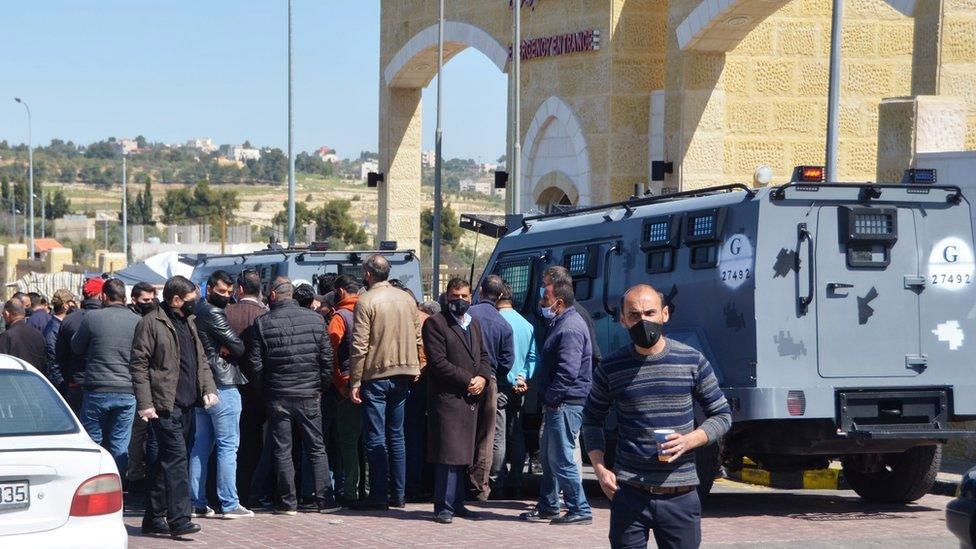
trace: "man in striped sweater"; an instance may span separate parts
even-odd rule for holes
[[[633,343],[607,356],[594,372],[593,386],[584,408],[582,428],[584,443],[603,490],[611,501],[610,541],[613,547],[646,547],[651,529],[659,548],[694,548],[700,544],[700,503],[695,486],[699,484],[694,459],[694,449],[720,440],[731,427],[730,409],[710,365],[700,352],[663,336],[662,332],[669,315],[661,293],[646,284],[629,288],[622,298],[620,323],[627,329]],[[604,465],[604,420],[612,406],[617,412],[619,437],[613,471]],[[654,430],[673,429],[659,455]],[[697,400],[707,419],[696,429],[693,405]]]

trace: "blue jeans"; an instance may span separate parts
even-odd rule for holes
[[[89,435],[96,443],[104,446],[114,458],[120,474],[125,475],[128,459],[128,448],[131,437],[132,425],[136,410],[136,400],[134,394],[107,392],[85,392],[82,403],[81,421]]]
[[[364,410],[364,443],[370,474],[370,488],[369,501],[373,503],[387,503],[389,496],[395,501],[404,500],[406,470],[404,436],[404,417],[405,403],[412,377],[400,375],[389,378],[363,382],[361,390]],[[391,494],[390,487],[391,482],[393,489]]]
[[[548,407],[544,407],[544,420],[540,451],[540,459],[543,470],[538,508],[541,513],[559,512],[559,494],[561,490],[569,513],[590,516],[592,512],[584,494],[580,473],[573,457],[581,426],[583,405],[562,404],[554,410]]]
[[[194,508],[207,508],[206,490],[209,458],[216,444],[217,451],[217,472],[216,487],[221,506],[220,512],[232,511],[240,506],[236,484],[237,454],[240,438],[240,420],[242,407],[240,394],[236,386],[218,386],[219,402],[207,410],[201,407],[194,408],[196,430],[194,443],[190,453],[189,466],[189,481],[190,495]]]

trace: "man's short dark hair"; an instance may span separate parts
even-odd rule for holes
[[[341,289],[348,294],[357,294],[362,287],[360,282],[351,276],[345,275],[341,275],[334,280],[334,289]]]
[[[388,281],[391,286],[402,290],[407,289],[404,285],[401,280],[394,278],[396,279],[389,279]]]
[[[26,292],[16,291],[11,297],[11,299],[17,298],[15,299],[23,300],[24,296],[29,298],[29,294],[25,293]]]
[[[511,287],[508,283],[503,281],[503,289],[499,297],[496,302],[507,302],[511,303],[513,300],[513,295]]]
[[[4,311],[13,316],[14,317],[23,317],[26,313],[26,309],[22,299],[15,297],[13,297],[4,304]]]
[[[298,302],[299,306],[306,308],[310,308],[314,300],[315,295],[312,286],[309,284],[302,284],[294,289],[292,297]]]
[[[132,290],[130,293],[130,297],[134,300],[141,296],[144,293],[151,293],[154,297],[157,291],[155,287],[150,284],[146,282],[139,282],[134,285]]]
[[[269,289],[269,294],[274,291],[279,297],[279,299],[287,299],[292,298],[295,290],[294,286],[289,278],[285,276],[278,276],[273,280]]]
[[[548,280],[552,284],[559,282],[567,283],[571,285],[573,281],[572,277],[569,272],[565,267],[556,265],[557,266],[551,266],[546,269],[543,274],[543,281]]]
[[[572,284],[566,283],[561,281],[553,283],[553,298],[562,300],[566,308],[572,307],[575,303],[575,296]]]
[[[364,260],[363,267],[365,271],[372,275],[375,282],[387,281],[391,268],[389,261],[380,254],[375,254]]]
[[[41,294],[37,292],[30,292],[27,294],[31,301],[31,307],[36,308],[42,305],[47,305],[48,303],[46,298]]]
[[[188,279],[180,275],[176,275],[169,279],[164,286],[163,291],[163,298],[166,303],[170,303],[174,297],[178,297],[183,298],[197,289],[195,285]]]
[[[504,291],[505,287],[503,279],[497,275],[488,275],[482,282],[480,286],[479,299],[494,302],[498,300]]]
[[[104,283],[102,292],[109,302],[125,302],[126,290],[124,282],[117,278],[111,278]]]
[[[323,295],[333,291],[337,287],[335,282],[339,277],[335,274],[331,273],[327,273],[318,276],[315,280],[317,284],[318,294]]]
[[[228,286],[233,287],[233,280],[231,276],[227,271],[223,270],[217,270],[212,273],[208,278],[207,283],[207,287],[211,288],[217,285],[218,282],[222,282]]]
[[[259,272],[253,269],[244,269],[238,276],[237,281],[237,285],[242,288],[245,295],[252,296],[256,296],[260,294],[261,288],[261,278]]]
[[[465,288],[470,288],[471,286],[470,282],[465,279],[459,277],[455,277],[450,279],[447,285],[445,292],[449,293],[457,289]]]

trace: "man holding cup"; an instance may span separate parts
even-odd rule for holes
[[[593,385],[584,409],[582,426],[583,440],[603,491],[611,501],[610,542],[613,547],[646,547],[652,529],[658,548],[698,548],[701,539],[700,522],[701,508],[696,489],[698,482],[693,449],[721,440],[731,427],[730,409],[709,363],[698,351],[663,336],[663,325],[668,321],[669,313],[660,292],[648,285],[636,285],[623,294],[619,320],[631,338],[632,344],[617,350],[594,369]],[[604,420],[612,407],[616,411],[620,433],[613,471],[604,465]],[[693,404],[697,400],[707,419],[696,429]]]

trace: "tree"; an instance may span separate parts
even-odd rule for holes
[[[463,233],[460,227],[458,218],[450,204],[446,204],[442,210],[441,223],[441,244],[454,250],[460,242]],[[432,244],[432,236],[434,224],[434,217],[432,208],[426,208],[421,213],[421,242],[426,246],[430,247]]]
[[[78,171],[73,164],[67,164],[61,166],[58,178],[59,182],[68,183],[74,182],[78,175]]]
[[[296,227],[300,227],[305,225],[314,220],[314,213],[309,208],[306,202],[300,202],[296,201],[295,213]],[[287,225],[287,215],[288,201],[283,201],[284,209],[276,213],[272,220],[273,225]]]
[[[163,214],[162,221],[168,224],[172,224],[184,222],[207,223],[218,226],[222,220],[230,221],[233,217],[233,212],[240,206],[236,191],[211,189],[206,182],[200,182],[193,188],[174,189],[167,192],[160,204]]]
[[[147,144],[147,140],[144,136],[140,135],[138,135],[135,139],[136,144],[139,149],[143,149],[146,148]]]
[[[116,157],[116,149],[112,141],[99,141],[88,146],[86,149],[84,154],[86,158],[103,159],[110,159]]]
[[[60,219],[70,212],[71,204],[64,194],[63,189],[59,189],[52,193],[48,193],[45,198],[45,219],[50,220]]]
[[[142,195],[142,199],[140,216],[143,224],[149,224],[153,223],[153,199],[151,185],[151,179],[147,177],[145,181],[145,189]]]
[[[3,176],[0,180],[0,196],[2,196],[2,202],[5,209],[10,205],[11,192],[10,187],[9,180],[7,176]]]
[[[316,233],[316,238],[323,241],[332,238],[341,240],[349,246],[362,246],[367,244],[368,238],[364,229],[353,219],[349,213],[351,201],[343,199],[336,199],[328,202],[314,211],[314,219],[317,224]]]
[[[242,145],[243,148],[252,148],[251,142],[249,140],[245,140]]]

